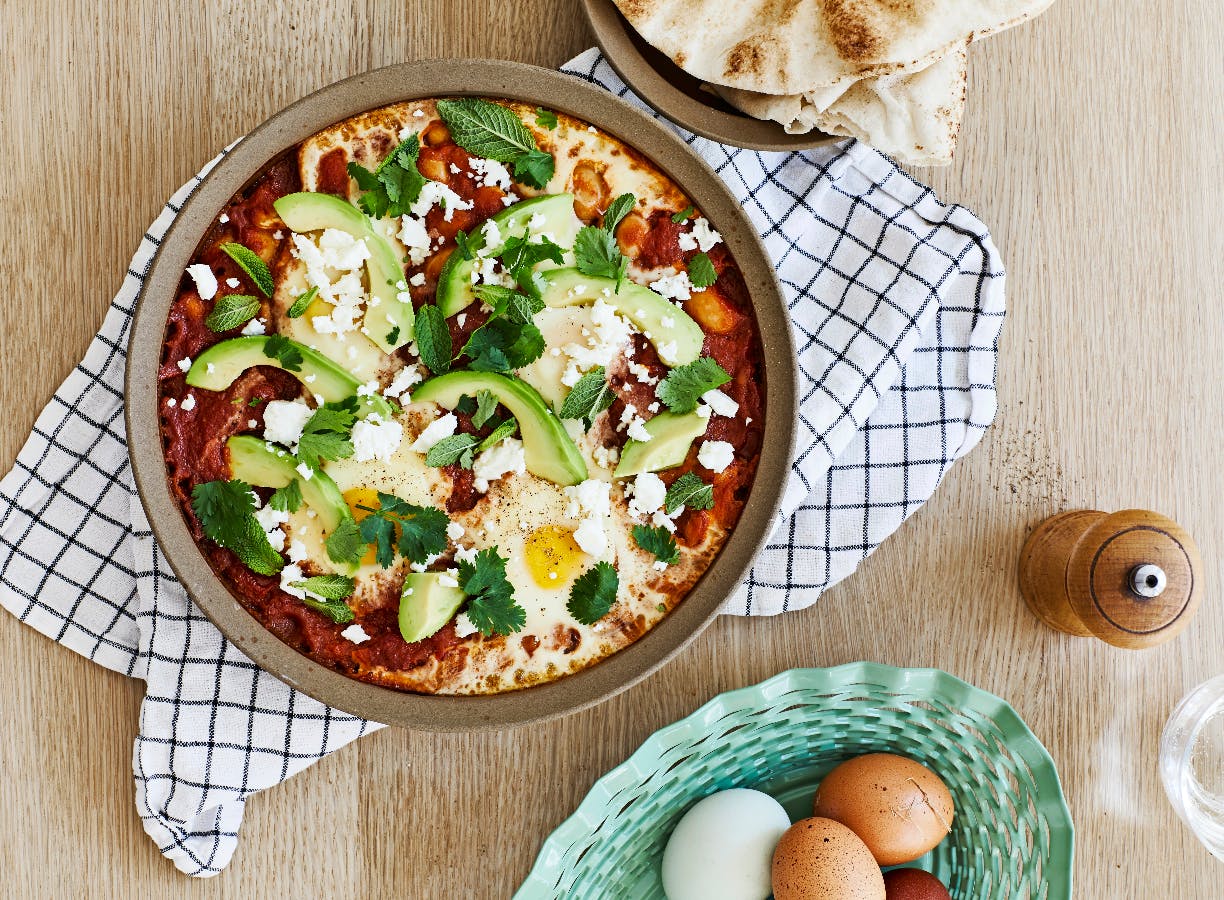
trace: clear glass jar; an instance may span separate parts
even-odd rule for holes
[[[1184,697],[1172,713],[1162,733],[1160,745],[1159,766],[1164,788],[1177,814],[1213,855],[1224,861],[1224,674],[1202,683]]]

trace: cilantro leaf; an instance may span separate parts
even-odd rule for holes
[[[495,547],[479,551],[473,562],[458,561],[460,587],[469,598],[467,614],[473,625],[485,635],[498,634],[507,635],[521,630],[526,620],[525,611],[513,598],[513,587],[507,579],[505,570],[506,560],[500,556]]]
[[[640,525],[633,525],[632,534],[635,541],[641,549],[654,555],[658,561],[674,566],[679,560],[679,551],[676,542],[666,528]]]
[[[613,566],[605,561],[601,561],[575,580],[571,588],[567,608],[571,615],[582,624],[590,625],[595,623],[610,611],[615,602],[619,584],[618,574]]]
[[[543,300],[520,292],[514,289],[499,285],[481,285],[474,288],[476,297],[493,307],[493,315],[500,315],[519,323],[532,321],[534,315],[543,310],[545,305]]]
[[[503,440],[512,436],[518,428],[518,424],[515,418],[512,417],[498,424],[490,434],[480,442],[476,449],[476,452],[483,452],[491,448]]]
[[[459,462],[462,468],[470,468],[472,463],[472,450],[479,442],[478,438],[469,434],[460,433],[442,439],[427,452],[425,459],[427,465],[435,467],[443,467]]]
[[[575,242],[574,253],[577,267],[581,273],[592,276],[609,278],[616,280],[619,286],[627,271],[628,259],[621,254],[618,244],[612,234],[602,228],[591,226],[584,226],[578,233]]]
[[[447,515],[439,509],[412,504],[394,495],[378,492],[379,510],[359,506],[370,514],[360,523],[360,534],[365,541],[376,543],[376,557],[380,567],[389,567],[394,560],[393,543],[401,555],[411,562],[422,563],[429,557],[444,551],[447,545],[446,527],[449,521]],[[398,540],[395,535],[398,528]]]
[[[299,480],[294,477],[289,483],[275,491],[269,499],[268,504],[272,509],[283,512],[295,512],[301,507],[303,500]]]
[[[470,416],[475,413],[477,406],[475,398],[470,395],[462,394],[454,407],[454,411]]]
[[[326,539],[325,545],[328,556],[333,561],[340,564],[357,565],[366,552],[368,541],[364,541],[356,522],[352,517],[346,515]]]
[[[471,358],[470,368],[480,371],[510,372],[528,365],[541,357],[545,348],[545,341],[538,327],[531,323],[516,323],[506,318],[495,317],[489,320],[472,334],[462,351]]]
[[[667,490],[664,502],[664,510],[667,515],[671,515],[683,507],[698,510],[708,510],[714,506],[713,486],[706,484],[696,474],[689,472],[680,476]]]
[[[606,379],[605,368],[597,367],[581,377],[564,400],[559,415],[563,419],[582,419],[588,428],[597,415],[612,405],[616,397]]]
[[[255,518],[255,496],[247,483],[238,480],[224,481],[217,480],[198,484],[192,489],[192,506],[199,520],[205,535],[219,545],[234,552],[242,563],[258,574],[273,575],[283,568],[283,559],[272,547],[263,529]]]
[[[449,370],[453,356],[453,348],[450,332],[444,315],[438,306],[426,304],[417,310],[415,324],[415,338],[421,360],[435,375],[444,373]]]
[[[530,240],[524,235],[510,237],[503,245],[497,255],[506,269],[519,285],[528,290],[535,288],[536,284],[532,276],[536,265],[545,260],[551,260],[561,266],[564,261],[564,250],[552,241],[546,238]]]
[[[268,267],[261,257],[244,245],[232,242],[226,242],[221,245],[221,249],[232,258],[266,297],[270,297],[275,289],[272,275]]]
[[[684,222],[695,214],[694,206],[689,205],[682,211],[675,213],[671,218],[672,222],[679,224]]]
[[[219,333],[239,327],[249,321],[260,311],[261,305],[259,299],[251,295],[231,294],[219,299],[205,321],[208,328]]]
[[[297,318],[301,317],[318,294],[318,286],[314,285],[297,297],[286,313],[289,318]]]
[[[558,118],[554,112],[537,106],[535,111],[536,115],[535,121],[537,126],[551,130],[555,129],[558,125]]]
[[[277,360],[282,368],[291,372],[301,371],[303,357],[298,345],[293,341],[279,334],[272,334],[265,339],[263,353],[267,358]]]
[[[471,154],[507,163],[513,162],[523,155],[537,149],[534,137],[514,112],[502,105],[478,98],[439,100],[436,109],[450,131],[455,143]]]
[[[350,438],[356,417],[352,409],[337,404],[326,404],[317,409],[304,426],[298,443],[297,454],[300,461],[312,468],[319,469],[323,460],[335,460],[351,457],[355,450]]]
[[[499,401],[497,397],[488,390],[478,390],[476,397],[477,407],[472,416],[472,422],[475,427],[481,428],[495,415]]]
[[[386,340],[388,344],[395,345],[398,341],[400,333],[400,326],[396,325],[386,334]]]
[[[534,188],[543,189],[552,179],[555,169],[554,157],[549,153],[536,149],[518,157],[514,164],[513,173],[515,180]]]
[[[672,369],[664,379],[656,386],[656,395],[671,411],[681,414],[692,412],[703,394],[728,382],[731,378],[722,367],[711,357],[700,357],[691,363]]]
[[[710,258],[705,252],[699,252],[689,261],[687,267],[690,281],[695,288],[703,289],[714,284],[718,276]]]
[[[420,147],[418,135],[412,134],[400,143],[379,165],[373,173],[356,162],[350,162],[347,167],[348,173],[363,191],[357,202],[362,211],[374,220],[387,216],[397,217],[408,213],[411,205],[419,196],[421,190],[427,180],[420,172],[417,165]]]
[[[621,221],[636,205],[636,196],[631,193],[626,193],[615,198],[603,214],[602,228],[610,234],[614,234]]]
[[[474,258],[474,254],[468,237],[466,233],[462,231],[457,231],[455,235],[456,248],[454,252],[459,253],[460,257],[465,260],[470,260]]]

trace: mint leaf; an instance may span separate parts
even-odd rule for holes
[[[234,552],[242,563],[258,574],[273,575],[283,568],[283,559],[272,547],[263,529],[255,518],[255,496],[247,483],[238,480],[224,481],[217,480],[198,484],[192,489],[192,505],[205,535],[219,545]]]
[[[704,393],[719,387],[729,381],[730,377],[722,367],[711,357],[700,357],[691,363],[672,369],[664,379],[656,387],[656,396],[672,411],[680,414],[689,413],[696,409],[697,402]]]
[[[714,284],[717,279],[717,273],[709,256],[703,252],[699,252],[690,259],[687,266],[690,281],[695,288],[704,289]]]
[[[353,621],[355,616],[350,607],[343,601],[320,600],[308,595],[302,599],[303,604],[327,616],[337,624],[347,624]],[[293,584],[298,588],[303,582]]]
[[[602,228],[610,234],[615,234],[616,229],[621,221],[636,206],[636,196],[631,193],[626,193],[615,198],[603,214]]]
[[[470,154],[508,163],[514,162],[521,156],[537,149],[534,137],[516,114],[502,105],[478,98],[439,100],[436,109],[447,126],[455,143]]]
[[[470,369],[503,373],[514,371],[527,365],[542,357],[545,347],[545,341],[539,329],[532,322],[516,323],[507,318],[493,317],[473,333],[461,352],[470,358]]]
[[[477,407],[472,416],[472,422],[475,427],[481,428],[495,415],[499,401],[497,397],[488,390],[478,390],[476,397]]]
[[[450,332],[444,315],[438,306],[426,304],[417,310],[415,324],[415,338],[421,360],[435,376],[449,371],[453,355],[453,350]]]
[[[379,509],[360,508],[370,513],[360,524],[360,532],[365,541],[376,543],[376,557],[380,566],[387,568],[394,562],[393,545],[408,561],[419,563],[444,551],[447,545],[446,527],[449,521],[445,513],[435,508],[411,504],[394,495],[378,492]]]
[[[575,580],[571,588],[567,608],[571,615],[582,624],[592,625],[609,612],[615,602],[619,584],[618,574],[613,566],[607,562],[601,561]]]
[[[292,584],[293,587],[305,590],[325,600],[340,601],[352,595],[355,589],[355,580],[350,577],[337,574],[329,574],[310,577]]]
[[[286,313],[289,318],[297,318],[301,317],[318,294],[318,287],[316,284],[297,297]]]
[[[558,125],[558,119],[555,113],[537,106],[535,111],[536,115],[535,121],[538,126],[550,130],[555,129]]]
[[[581,273],[592,276],[614,279],[619,285],[625,276],[629,260],[622,255],[615,239],[608,231],[592,226],[584,226],[577,235],[574,250],[576,265]]]
[[[221,249],[235,261],[254,283],[264,296],[270,297],[275,289],[272,275],[266,263],[255,253],[244,245],[232,242],[226,242],[221,245]]]
[[[439,467],[447,466],[458,462],[464,468],[470,468],[472,464],[472,456],[473,448],[478,444],[478,439],[474,435],[460,433],[442,439],[427,452],[425,461],[428,466]]]
[[[632,529],[632,534],[637,545],[643,550],[654,555],[658,561],[673,565],[679,561],[679,551],[676,542],[666,528],[635,525]]]
[[[507,438],[512,437],[518,428],[518,422],[512,417],[498,424],[490,434],[480,442],[476,449],[477,453],[484,452]]]
[[[555,169],[555,163],[552,154],[539,150],[533,150],[517,158],[514,164],[513,174],[516,181],[538,189],[543,189],[552,179]]]
[[[272,509],[283,512],[296,512],[301,506],[303,502],[299,479],[294,478],[286,485],[276,490],[269,499],[268,504]]]
[[[333,404],[326,404],[317,409],[305,425],[298,443],[297,454],[299,460],[314,469],[321,468],[321,460],[335,460],[351,457],[355,450],[350,438],[356,416],[352,409]]]
[[[334,562],[344,565],[357,565],[365,554],[368,542],[363,540],[356,522],[351,516],[346,515],[326,539],[325,545],[328,556]]]
[[[667,490],[664,502],[664,510],[667,515],[671,515],[683,507],[699,510],[707,510],[714,506],[713,487],[704,483],[695,473],[689,472],[680,476]]]
[[[458,563],[460,586],[469,599],[466,612],[473,625],[485,635],[498,634],[507,635],[521,630],[526,620],[525,611],[514,599],[512,586],[506,576],[506,560],[500,556],[495,547],[479,551],[473,562],[462,561]]]
[[[474,257],[474,253],[471,247],[469,239],[466,233],[462,231],[457,231],[455,235],[456,248],[454,252],[459,253],[461,258],[465,260],[472,260]]]
[[[672,222],[679,224],[684,222],[695,214],[694,206],[689,205],[682,211],[674,214],[671,218]]]
[[[470,416],[475,413],[477,406],[475,398],[470,395],[462,394],[454,407],[454,411]]]
[[[596,416],[612,405],[616,397],[606,379],[605,368],[597,367],[581,377],[564,400],[559,415],[563,419],[582,419],[588,428]]]
[[[303,357],[298,345],[293,341],[279,334],[274,334],[267,337],[264,343],[263,353],[267,358],[277,360],[282,368],[291,372],[301,371]]]
[[[205,321],[208,328],[218,333],[236,328],[251,320],[260,311],[261,305],[259,299],[251,295],[231,294],[219,299]]]

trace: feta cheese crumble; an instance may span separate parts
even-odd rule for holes
[[[382,392],[385,398],[397,399],[416,385],[423,381],[423,376],[418,365],[409,365],[397,371],[388,387]]]
[[[355,644],[360,644],[370,640],[370,637],[359,623],[354,623],[340,632],[340,636]]]
[[[694,289],[687,271],[682,271],[660,277],[651,282],[648,286],[657,293],[667,299],[677,301],[684,301],[689,300]]]
[[[354,449],[353,458],[355,462],[364,462],[377,459],[386,463],[399,448],[403,439],[403,429],[401,424],[393,419],[385,422],[379,415],[371,415],[365,419],[357,421],[354,425],[352,433],[352,441]]]
[[[266,327],[264,321],[258,318],[254,318],[248,322],[246,326],[242,329],[240,333],[247,336],[258,335],[263,335],[266,331]]]
[[[477,456],[473,465],[473,487],[479,492],[483,493],[488,491],[490,483],[509,474],[522,474],[526,471],[524,450],[522,442],[510,436]]]
[[[409,447],[412,452],[426,453],[442,440],[455,434],[457,426],[457,417],[452,413],[448,413],[430,423],[417,437]]]
[[[192,359],[189,357],[185,357],[178,361],[176,365],[184,374],[189,371],[192,365]]]
[[[479,630],[472,622],[469,616],[465,612],[460,614],[456,617],[455,624],[455,630],[456,636],[461,638],[470,636],[477,633]]]
[[[602,556],[607,547],[605,523],[611,509],[610,494],[611,484],[599,479],[588,479],[575,486],[563,488],[569,501],[566,514],[572,518],[581,518],[573,539],[584,552],[596,557]]]
[[[661,509],[664,503],[667,489],[666,485],[658,475],[650,472],[638,474],[632,485],[632,495],[628,505],[628,513],[635,518],[644,518]]]
[[[712,389],[701,396],[702,401],[710,407],[714,414],[730,418],[735,416],[739,409],[739,404],[719,389]]]
[[[721,234],[713,229],[705,218],[698,217],[692,220],[692,232],[681,232],[677,237],[677,242],[680,250],[687,251],[698,249],[702,252],[707,252],[715,245],[722,242]]]
[[[196,286],[197,292],[202,300],[210,300],[216,296],[218,285],[215,275],[208,265],[200,263],[188,266],[185,271],[192,279]]]
[[[300,440],[304,426],[312,416],[314,411],[302,401],[269,400],[264,407],[264,439],[270,442],[279,443],[289,447],[295,446]]]
[[[704,467],[716,473],[722,473],[734,460],[734,449],[731,443],[724,441],[715,440],[703,442],[698,453],[697,460]]]
[[[182,401],[181,408],[185,411],[190,411],[194,409],[196,405],[196,399],[194,394],[188,393]]]

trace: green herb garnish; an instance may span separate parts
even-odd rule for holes
[[[231,294],[219,299],[204,322],[214,332],[220,333],[243,325],[257,315],[261,307],[260,299],[251,295]]]
[[[485,635],[498,634],[507,635],[521,630],[526,621],[525,610],[514,600],[513,587],[507,579],[505,570],[506,560],[500,556],[495,547],[479,551],[473,562],[462,561],[458,563],[460,586],[469,599],[466,612],[473,625]]]
[[[613,566],[607,562],[601,561],[575,580],[571,588],[567,608],[571,615],[582,624],[592,625],[609,612],[615,602],[619,584],[618,574]]]
[[[387,216],[398,217],[408,213],[412,203],[418,199],[421,190],[427,180],[420,172],[417,166],[420,148],[418,136],[414,134],[403,140],[372,173],[356,162],[350,162],[347,167],[348,174],[355,180],[364,193],[358,198],[358,205],[366,215],[374,219],[380,219]]]
[[[498,398],[488,390],[478,390],[476,397],[477,408],[472,414],[472,422],[475,427],[481,428],[495,415],[498,405]]]
[[[713,487],[705,483],[695,473],[689,472],[680,476],[667,490],[664,502],[664,511],[669,516],[684,507],[697,510],[707,510],[714,506]]]
[[[470,358],[469,367],[474,370],[504,373],[515,371],[542,357],[545,347],[545,341],[539,329],[531,322],[517,322],[505,317],[495,316],[474,331],[461,351]]]
[[[304,604],[327,616],[338,624],[347,624],[355,619],[354,613],[344,600],[353,594],[355,587],[355,579],[335,573],[307,578],[301,581],[293,582],[292,586],[309,593],[303,600]]]
[[[269,499],[268,505],[275,510],[283,512],[296,512],[301,506],[303,502],[299,479],[294,478],[284,486],[276,490]]]
[[[415,338],[421,360],[435,375],[444,373],[449,370],[453,356],[453,350],[450,332],[444,315],[438,306],[426,304],[417,309],[415,323]]]
[[[605,368],[596,367],[581,377],[564,400],[559,415],[561,419],[580,419],[585,423],[585,427],[589,429],[595,417],[612,405],[616,397],[606,379]]]
[[[434,445],[427,453],[425,459],[426,464],[433,467],[443,467],[457,463],[463,468],[470,469],[473,465],[475,449],[480,440],[471,434],[460,433],[444,438]]]
[[[668,530],[662,527],[652,527],[641,525],[633,525],[632,534],[635,541],[641,549],[654,555],[656,559],[669,565],[675,565],[679,560],[679,552],[677,544]]]
[[[515,179],[536,188],[543,188],[551,178],[554,170],[554,162],[551,155],[540,151],[533,136],[516,114],[502,105],[478,98],[439,100],[437,107],[439,114],[449,129],[456,144],[471,154],[514,165]]]
[[[535,111],[536,115],[535,121],[537,126],[551,130],[555,129],[558,125],[558,118],[554,112],[537,106]]]
[[[636,206],[636,196],[631,193],[625,193],[614,199],[603,215],[602,228],[610,234],[615,234],[616,229],[624,217]]]
[[[301,317],[318,294],[318,286],[314,285],[297,297],[287,312],[288,318],[297,318]]]
[[[346,515],[326,539],[325,545],[328,556],[334,562],[344,565],[357,565],[366,553],[368,542],[363,541],[358,525],[352,517]]]
[[[230,242],[221,244],[221,249],[235,261],[238,265],[249,277],[264,296],[271,297],[274,290],[274,284],[272,275],[266,263],[253,251],[241,244]]]
[[[671,218],[672,222],[679,224],[684,222],[695,214],[694,206],[689,205],[682,211],[674,214]]]
[[[613,235],[605,229],[593,226],[584,226],[577,234],[574,250],[576,265],[580,272],[589,276],[613,279],[617,282],[617,292],[626,274],[629,260],[622,254]]]
[[[282,368],[291,372],[301,371],[303,357],[297,344],[293,341],[279,334],[274,334],[267,337],[264,344],[263,353],[268,358],[277,360]]]
[[[218,480],[197,484],[192,491],[192,507],[198,518],[205,535],[219,545],[234,552],[242,563],[258,574],[273,575],[283,568],[283,560],[270,544],[267,535],[255,517],[255,496],[247,483],[235,480],[227,481]]]
[[[323,460],[335,460],[347,458],[353,455],[354,447],[351,441],[352,430],[356,419],[355,409],[356,403],[353,397],[339,403],[329,403],[319,407],[305,424],[297,448],[297,455],[300,461],[314,469],[320,468]]]
[[[656,387],[656,395],[671,411],[681,414],[692,412],[701,396],[707,392],[716,389],[730,380],[730,375],[711,357],[700,357],[691,363],[672,369],[668,374]]]
[[[447,547],[446,527],[449,521],[447,515],[439,509],[411,504],[394,495],[378,492],[379,509],[358,506],[370,514],[359,525],[362,540],[376,544],[376,559],[381,567],[386,568],[393,564],[396,549],[411,562],[422,563],[431,556],[442,553]]]
[[[714,284],[718,276],[710,258],[705,252],[699,252],[692,257],[687,266],[690,281],[695,288],[704,289]]]
[[[489,435],[482,440],[476,449],[477,454],[491,448],[502,441],[514,435],[518,428],[518,424],[515,418],[511,417],[498,424]]]

